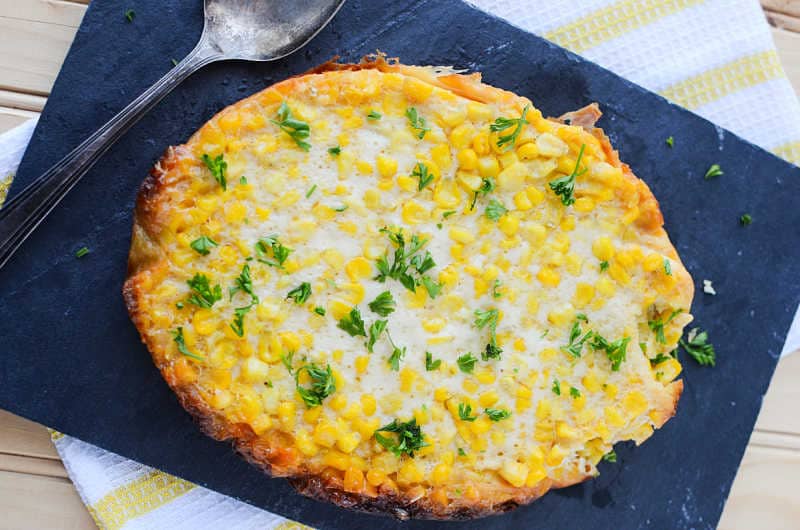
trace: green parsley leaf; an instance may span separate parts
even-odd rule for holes
[[[371,120],[380,120],[382,116],[381,114],[373,110],[369,110],[371,111],[367,114],[367,118]]]
[[[128,23],[132,23],[134,21],[136,13],[131,9],[127,10],[126,10],[124,14],[125,18]]]
[[[489,219],[493,221],[497,221],[504,215],[509,211],[507,209],[499,200],[492,198],[486,208],[485,212],[485,216]]]
[[[485,412],[491,421],[497,422],[510,417],[511,416],[511,412],[505,409],[485,408]]]
[[[424,436],[419,425],[418,426],[414,417],[409,422],[401,422],[396,419],[390,423],[378,429],[374,433],[374,437],[378,443],[398,457],[405,455],[413,458],[414,452],[429,445],[424,440]],[[379,433],[384,432],[392,433],[397,436],[384,436]]]
[[[292,298],[296,304],[301,304],[307,301],[311,293],[311,286],[309,282],[302,282],[299,286],[291,290],[287,294],[286,299]]]
[[[386,328],[389,320],[377,320],[372,323],[369,329],[369,337],[367,343],[367,348],[370,353],[374,353],[373,352],[374,345],[381,334]]]
[[[492,290],[492,297],[496,299],[501,298],[503,293],[499,291],[503,284],[502,283],[499,279],[495,279],[493,283]]]
[[[271,235],[259,239],[255,245],[256,257],[257,261],[272,267],[282,268],[286,260],[293,250],[281,244],[277,235]]]
[[[422,190],[434,180],[435,176],[431,173],[426,165],[418,162],[415,166],[411,176],[419,178],[418,190]]]
[[[608,358],[612,365],[612,371],[619,371],[622,362],[626,361],[627,347],[630,341],[630,337],[625,337],[609,343],[609,341],[597,333],[593,333],[592,340],[590,345],[594,351],[604,350]]]
[[[716,177],[723,175],[724,173],[721,168],[718,164],[712,164],[707,171],[704,176],[705,180],[709,180]]]
[[[666,344],[666,339],[664,333],[664,326],[673,320],[678,314],[682,313],[683,309],[678,309],[673,311],[666,321],[660,319],[648,321],[648,327],[655,333],[657,342],[662,344]]]
[[[442,288],[442,284],[433,280],[428,276],[422,276],[421,281],[423,286],[426,290],[431,299],[435,299],[440,293]]]
[[[560,396],[561,394],[561,390],[559,381],[557,379],[553,379],[553,384],[551,388],[552,392]]]
[[[416,130],[418,139],[423,139],[426,133],[430,131],[430,128],[426,127],[426,120],[418,115],[416,108],[412,107],[406,109],[405,114],[409,121],[411,128]]]
[[[212,159],[209,155],[204,153],[201,158],[204,163],[211,173],[214,178],[225,192],[227,188],[227,181],[226,177],[227,163],[224,159],[223,155],[221,154]]]
[[[292,366],[295,353],[294,351],[290,351],[280,356],[282,364],[284,365],[290,374],[293,374],[293,370]]]
[[[237,336],[242,337],[244,333],[244,318],[246,314],[250,311],[254,304],[246,306],[237,308],[234,309],[234,319],[230,326],[231,328]]]
[[[574,398],[579,398],[581,395],[580,390],[574,387],[570,386],[569,392],[571,397]]]
[[[744,213],[746,214],[741,215],[739,219],[740,224],[743,226],[747,226],[751,224],[752,222],[752,216],[748,213]]]
[[[349,206],[347,205],[340,205],[342,206],[333,207],[332,209],[337,212],[343,212],[347,210]]]
[[[89,254],[91,250],[87,249],[89,248],[85,246],[78,249],[75,253],[75,257],[77,258],[81,258]]]
[[[572,355],[574,358],[581,358],[583,347],[586,341],[592,337],[593,333],[591,330],[587,331],[581,338],[582,331],[580,321],[582,320],[586,323],[586,319],[585,315],[578,315],[570,331],[569,342],[566,346],[562,346],[561,350]]]
[[[383,317],[385,317],[394,312],[396,303],[390,291],[387,290],[379,294],[373,301],[368,304],[370,310]]]
[[[666,274],[671,276],[672,274],[671,263],[668,258],[664,258],[664,268],[665,274]]]
[[[496,329],[499,316],[499,313],[497,309],[491,309],[487,310],[475,310],[475,319],[474,324],[478,329],[482,329],[487,326],[491,329]]]
[[[477,419],[477,415],[472,416],[472,408],[470,404],[460,403],[458,405],[458,410],[459,418],[463,421],[473,422]]]
[[[601,272],[608,270],[609,266],[609,262],[607,261],[601,261],[600,265],[599,267]]]
[[[714,346],[707,342],[708,336],[707,331],[701,331],[700,328],[693,328],[689,333],[686,340],[681,339],[680,344],[689,355],[702,366],[715,366],[716,359]]]
[[[247,293],[251,296],[252,304],[257,304],[259,300],[257,295],[254,294],[249,264],[245,264],[239,276],[235,280],[235,285],[229,289],[229,296],[232,298],[234,294],[240,291]]]
[[[440,367],[442,362],[441,359],[434,360],[431,352],[426,351],[425,354],[426,357],[425,360],[426,371],[435,371]]]
[[[581,170],[580,165],[585,149],[585,144],[582,144],[577,158],[575,167],[570,175],[561,177],[549,182],[549,186],[556,195],[561,197],[561,201],[563,205],[568,206],[572,205],[575,201],[574,192],[576,178],[584,174],[588,170],[585,167]]]
[[[444,219],[446,219],[458,212],[455,211],[457,210],[451,210],[443,212],[442,217]]]
[[[469,352],[458,357],[457,364],[460,370],[465,373],[472,373],[476,364],[478,359],[471,353]]]
[[[306,192],[305,197],[308,199],[312,195],[317,188],[317,184],[315,184]]]
[[[201,308],[211,308],[214,303],[222,299],[222,290],[219,284],[215,285],[212,289],[208,277],[203,274],[196,273],[193,278],[186,282],[193,292],[186,301]]]
[[[526,105],[523,109],[520,118],[513,119],[509,118],[501,117],[496,118],[495,122],[489,126],[492,132],[500,132],[514,127],[510,134],[498,136],[497,143],[497,147],[505,147],[505,151],[512,149],[519,135],[523,129],[524,125],[528,123],[525,118],[530,106]]]
[[[239,184],[242,185],[247,185],[248,183],[246,176],[242,175],[239,180]]]
[[[362,336],[367,337],[364,321],[363,321],[359,310],[357,307],[353,307],[348,315],[339,320],[338,327],[352,336]]]
[[[326,309],[320,306],[316,306],[313,311],[317,314],[321,316],[325,316],[326,314]]]
[[[602,460],[611,463],[617,463],[617,455],[614,450],[611,450],[602,457]]]
[[[480,195],[486,196],[495,189],[495,181],[491,178],[483,178],[480,187],[474,193],[472,201],[470,207],[470,211],[474,210],[477,200]]]
[[[420,238],[416,235],[412,235],[411,240],[407,245],[402,231],[394,232],[384,227],[380,231],[387,234],[390,241],[396,246],[391,266],[389,264],[389,258],[387,253],[375,261],[379,273],[373,279],[383,283],[388,278],[396,279],[405,287],[412,292],[416,292],[416,287],[422,283],[422,279],[416,278],[411,274],[415,271],[421,275],[436,265],[429,251],[423,256],[417,253],[427,244],[428,240]]]
[[[321,405],[323,400],[332,394],[336,391],[336,385],[330,365],[326,365],[324,369],[312,363],[301,366],[295,373],[296,389],[299,394],[308,408],[312,408]],[[304,371],[307,373],[311,380],[311,385],[309,389],[302,386],[299,381],[300,374]]]
[[[204,358],[189,351],[186,345],[182,327],[178,327],[175,331],[172,332],[174,342],[176,343],[178,351],[183,355],[190,358],[200,361],[204,361]]]
[[[401,348],[396,345],[388,331],[387,332],[387,336],[394,350],[388,360],[389,365],[393,371],[399,371],[399,364],[401,360],[405,357],[406,353],[406,347]]]
[[[670,147],[671,149],[674,145],[674,140],[673,136],[669,136],[665,141],[666,145]]]
[[[204,256],[209,254],[211,248],[218,246],[218,243],[212,239],[206,236],[202,236],[190,242],[190,247],[198,253]]]
[[[292,117],[292,113],[286,102],[282,102],[276,114],[277,119],[269,120],[274,124],[278,126],[284,132],[292,138],[298,147],[305,151],[309,151],[311,145],[305,141],[310,135],[310,128],[308,123]]]
[[[655,366],[672,358],[671,356],[665,355],[664,353],[660,353],[654,358],[650,359],[651,366]]]
[[[458,450],[458,455],[461,456],[466,456],[466,451],[465,453],[464,449],[459,447]]]
[[[338,156],[341,152],[341,149],[339,145],[332,147],[327,150],[330,155],[334,156]]]

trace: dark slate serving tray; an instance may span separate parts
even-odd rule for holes
[[[789,204],[800,192],[799,169],[581,58],[457,1],[350,0],[332,23],[301,52],[273,64],[224,63],[207,67],[183,84],[114,146],[41,226],[0,275],[0,406],[96,445],[310,525],[326,528],[394,528],[401,525],[392,519],[353,513],[298,496],[284,480],[267,478],[238,458],[229,447],[202,435],[160,378],[126,313],[119,290],[125,277],[134,196],[143,177],[168,145],[180,143],[221,108],[279,80],[304,71],[338,54],[351,61],[379,48],[412,64],[445,64],[483,72],[486,82],[529,96],[548,115],[558,115],[597,100],[606,114],[601,121],[624,160],[649,184],[661,202],[670,235],[696,281],[712,279],[719,294],[712,298],[698,290],[693,309],[698,324],[709,329],[720,359],[716,368],[701,368],[687,358],[684,377],[686,387],[676,417],[640,448],[619,447],[620,464],[602,464],[599,479],[552,493],[528,507],[473,523],[447,523],[447,528],[575,528],[616,529],[713,528],[717,522],[759,410],[800,295],[800,209]],[[201,30],[201,1],[107,0],[92,3],[62,69],[13,186],[12,196],[169,69],[170,59],[183,57],[192,47]],[[707,182],[702,176],[711,163],[720,163],[726,174]],[[418,521],[403,524],[407,528],[444,527],[444,523]],[[737,221],[742,212],[752,212],[754,224],[743,228]],[[73,254],[84,243],[93,253],[79,261]],[[135,22],[127,24],[123,12],[135,8]],[[665,147],[666,136],[675,136],[675,148]]]

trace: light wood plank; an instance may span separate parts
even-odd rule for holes
[[[800,415],[797,408],[800,401],[800,353],[796,353],[782,359],[779,363],[770,387],[765,397],[763,407],[756,426],[759,430],[800,435]]]
[[[5,530],[39,529],[62,530],[82,530],[95,529],[96,527],[88,512],[83,505],[72,484],[66,479],[0,471],[0,529]]]
[[[786,73],[796,92],[800,95],[800,33],[795,33],[783,29],[773,28],[772,33],[783,66]],[[797,19],[799,25],[800,19]],[[800,25],[797,30],[800,31]]]
[[[776,449],[752,447],[747,451],[732,489],[719,526],[719,530],[750,530],[754,529],[777,530],[797,530],[800,518],[800,452]]]
[[[765,10],[780,13],[800,19],[800,0],[761,0],[761,4]]]
[[[35,457],[46,459],[59,459],[58,454],[53,445],[48,431],[41,425],[14,415],[0,409],[0,453],[22,456]]]
[[[4,107],[0,107],[0,134],[17,126],[38,115],[38,113],[24,110]],[[0,175],[0,180],[3,176],[5,175]]]
[[[68,478],[67,472],[62,462],[58,460],[20,456],[0,453],[0,471],[6,471],[61,478]]]

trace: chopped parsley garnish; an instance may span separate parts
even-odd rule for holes
[[[423,139],[426,133],[430,131],[430,128],[426,127],[426,120],[418,115],[416,108],[412,107],[406,109],[405,114],[409,121],[411,128],[416,130],[418,139]]]
[[[591,330],[586,332],[581,338],[582,330],[580,322],[582,320],[586,323],[586,319],[585,315],[579,314],[574,322],[570,331],[569,342],[566,346],[562,346],[561,350],[577,358],[581,357],[584,344],[594,334]]]
[[[392,354],[389,356],[388,363],[393,371],[399,371],[399,364],[401,360],[405,357],[407,348],[405,347],[399,348],[394,342],[391,336],[387,330],[387,336],[393,348]]]
[[[255,245],[256,256],[258,261],[272,267],[282,268],[286,260],[293,250],[280,243],[277,235],[271,235],[266,237],[259,239]]]
[[[373,301],[368,304],[370,310],[383,317],[385,317],[395,311],[395,305],[396,303],[390,291],[387,290],[379,294]]]
[[[508,212],[507,208],[499,201],[493,198],[494,199],[490,199],[489,203],[486,208],[485,212],[485,216],[489,219],[493,221],[497,221],[504,215]]]
[[[430,172],[426,164],[419,162],[415,166],[411,175],[419,179],[418,190],[422,190],[433,181],[435,176]]]
[[[464,449],[459,447],[458,450],[458,455],[461,456],[466,456],[466,453]]]
[[[626,361],[627,347],[630,341],[630,337],[625,337],[609,343],[609,341],[597,333],[593,333],[590,345],[594,350],[604,350],[612,366],[612,371],[619,371],[622,362]]]
[[[209,254],[211,248],[218,246],[218,243],[212,239],[206,236],[202,236],[190,242],[190,247],[198,253],[205,256]]]
[[[708,335],[706,331],[702,331],[698,328],[693,328],[689,333],[686,340],[681,339],[680,344],[690,356],[702,366],[715,366],[715,350],[713,345],[708,342]]]
[[[282,354],[280,357],[282,363],[290,374],[294,373],[292,368],[293,358],[295,353],[294,351],[290,351],[285,354]]]
[[[188,357],[200,361],[204,361],[203,357],[197,355],[189,351],[185,343],[182,327],[178,327],[177,330],[173,331],[173,339],[177,346],[178,351],[183,355]]]
[[[299,394],[308,408],[312,408],[321,405],[323,400],[332,394],[336,391],[336,385],[330,365],[323,368],[312,363],[301,366],[295,373],[296,389]],[[311,381],[311,385],[309,389],[302,386],[299,381],[300,374],[304,371],[307,373]]]
[[[602,457],[602,460],[611,463],[617,463],[617,455],[615,451],[611,450]]]
[[[440,293],[442,288],[442,284],[433,280],[428,276],[422,276],[421,281],[423,286],[426,290],[431,299],[435,299]]]
[[[739,219],[740,224],[743,226],[747,226],[751,224],[752,222],[752,216],[748,213],[744,213],[746,214],[741,215]]]
[[[607,261],[601,261],[599,267],[601,272],[608,270],[609,266],[609,262]]]
[[[409,422],[401,422],[396,419],[390,423],[378,429],[374,433],[374,437],[378,443],[398,457],[405,455],[413,458],[414,452],[430,444],[425,442],[420,426],[416,424],[416,419],[412,418]],[[383,436],[381,432],[393,433],[396,436]]]
[[[559,381],[556,379],[554,379],[553,382],[551,389],[553,393],[560,396],[561,394],[561,390]]]
[[[382,116],[381,114],[373,110],[369,110],[371,111],[367,114],[367,118],[371,120],[380,120]]]
[[[549,186],[554,193],[561,198],[562,205],[569,206],[575,202],[574,191],[576,178],[584,174],[588,170],[584,166],[581,170],[580,165],[586,145],[582,143],[576,162],[575,167],[570,175],[566,175],[549,182]]]
[[[340,319],[337,326],[352,336],[361,336],[368,337],[365,328],[365,324],[357,307],[353,307],[349,313],[349,314]]]
[[[482,353],[482,358],[485,362],[490,359],[499,359],[503,351],[497,344],[496,337],[496,329],[499,317],[499,313],[497,309],[492,309],[488,310],[476,310],[474,313],[476,318],[474,324],[478,329],[482,329],[488,326],[490,333],[490,339]]]
[[[577,398],[581,397],[581,395],[580,390],[574,387],[570,386],[569,392],[571,397],[573,398]]]
[[[246,176],[242,175],[239,180],[239,184],[242,185],[247,185],[248,183]]]
[[[203,274],[196,273],[193,278],[187,281],[188,285],[193,292],[188,298],[187,302],[202,308],[211,308],[214,303],[222,299],[222,290],[219,284],[215,285],[212,289],[208,277]]]
[[[376,342],[379,337],[387,327],[388,320],[377,320],[372,323],[369,329],[369,337],[367,343],[367,348],[370,353],[373,353],[373,349]]]
[[[90,250],[86,247],[85,246],[78,249],[75,253],[75,257],[77,258],[81,258],[89,254]]]
[[[311,286],[309,282],[303,282],[298,286],[291,290],[287,294],[286,299],[293,299],[296,304],[301,304],[307,301],[311,293]]]
[[[226,175],[227,165],[222,154],[219,155],[212,159],[209,155],[204,153],[201,158],[204,163],[211,173],[214,178],[219,184],[224,192],[227,188],[227,182]]]
[[[232,298],[237,292],[242,291],[250,295],[252,300],[252,304],[257,304],[259,300],[257,295],[254,294],[249,264],[245,264],[239,276],[235,280],[235,285],[229,289],[229,296]]]
[[[435,371],[440,367],[442,362],[441,359],[434,360],[431,352],[425,351],[425,363],[426,371]]]
[[[500,290],[503,284],[502,283],[499,279],[495,279],[493,283],[492,290],[492,297],[496,299],[502,297],[502,293]]]
[[[669,259],[665,258],[664,261],[664,268],[665,274],[666,274],[671,276],[672,274],[671,261],[670,263]]]
[[[334,156],[338,156],[341,152],[341,147],[337,145],[337,146],[332,147],[327,150],[330,155]]]
[[[707,180],[723,175],[724,173],[721,168],[718,164],[712,164],[709,168],[705,174],[704,178]]]
[[[495,422],[503,420],[508,418],[511,416],[511,412],[507,410],[503,409],[485,408],[485,412],[491,421],[495,421]]]
[[[130,10],[126,10],[124,14],[125,18],[128,23],[132,23],[134,20],[136,15],[134,10],[128,9]]]
[[[666,339],[664,333],[664,326],[673,320],[678,314],[682,313],[683,309],[677,309],[672,312],[665,322],[661,319],[655,320],[648,320],[648,327],[655,333],[657,342],[662,344],[666,344]]]
[[[310,128],[308,123],[292,117],[292,113],[286,102],[282,102],[276,114],[276,119],[270,120],[273,124],[278,125],[280,129],[292,138],[299,148],[305,151],[309,151],[311,145],[304,140],[310,136]]]
[[[173,58],[170,59],[170,60],[173,66],[174,67],[178,65],[179,63],[177,59]]]
[[[651,366],[655,366],[672,358],[672,357],[663,353],[659,353],[655,358],[650,359]]]
[[[480,187],[474,192],[472,201],[470,207],[470,211],[474,210],[479,194],[484,196],[491,192],[495,189],[495,181],[491,178],[483,178]]]
[[[506,135],[502,135],[498,136],[497,143],[497,147],[505,147],[505,150],[512,149],[519,135],[523,129],[524,125],[528,123],[525,118],[530,106],[526,105],[523,109],[520,118],[511,119],[513,118],[498,117],[493,124],[489,125],[492,132],[501,132],[514,127],[513,131]]]
[[[337,212],[343,212],[347,210],[349,206],[347,205],[340,205],[342,206],[333,207],[332,209]]]
[[[320,306],[316,306],[313,310],[315,313],[321,316],[325,316],[326,314],[326,309]]]
[[[230,326],[231,328],[237,336],[242,337],[244,333],[244,317],[250,310],[254,306],[251,303],[250,305],[234,309],[234,319]]]
[[[460,370],[465,373],[472,373],[476,364],[478,360],[473,354],[469,352],[458,357],[457,364]]]
[[[451,210],[443,212],[442,217],[444,219],[446,219],[458,212],[455,211],[457,210]]]
[[[317,188],[317,184],[315,184],[306,192],[305,196],[307,199],[311,197],[311,196]]]
[[[674,140],[673,136],[669,136],[665,141],[666,145],[670,147],[671,149],[674,145]]]
[[[394,232],[384,227],[380,231],[387,234],[389,239],[396,246],[391,266],[387,253],[377,259],[376,264],[379,273],[373,278],[380,282],[385,282],[387,278],[397,279],[405,287],[412,292],[416,292],[416,287],[423,283],[423,278],[415,278],[413,274],[415,271],[419,277],[436,265],[428,250],[424,255],[419,253],[429,240],[420,238],[416,235],[412,235],[411,240],[407,245],[401,230]],[[432,296],[429,285],[434,285],[427,281],[426,288]]]
[[[473,422],[477,419],[477,415],[472,415],[472,408],[470,404],[460,403],[458,405],[458,410],[459,418],[463,421]]]

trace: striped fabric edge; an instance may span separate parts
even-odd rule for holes
[[[772,152],[776,155],[799,166],[800,166],[800,140],[798,140],[781,145],[772,149]]]
[[[603,42],[609,41],[623,34],[634,30],[689,7],[700,4],[706,0],[621,0],[583,16],[573,22],[550,31],[544,34],[545,38],[576,53],[580,53]]]

